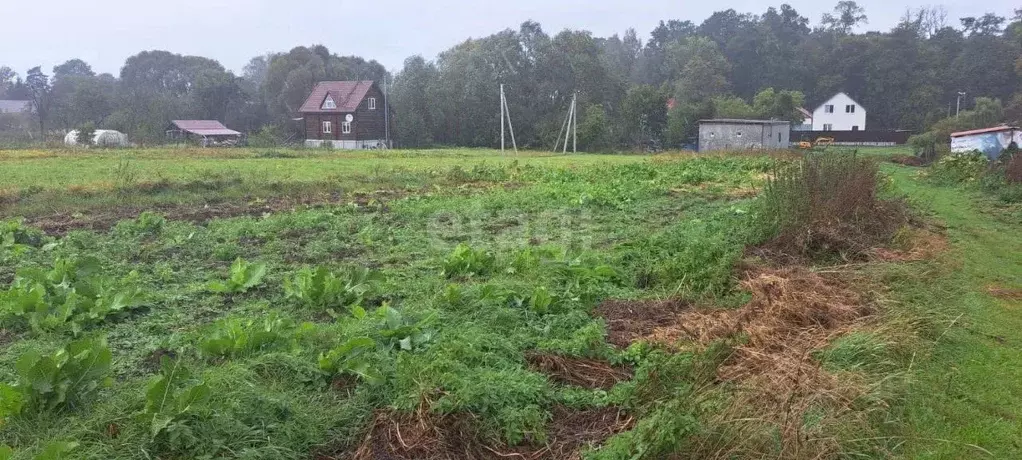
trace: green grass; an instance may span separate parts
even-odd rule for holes
[[[526,367],[525,353],[538,350],[651,366],[661,360],[610,348],[604,340],[605,324],[588,313],[603,298],[685,297],[732,304],[740,296],[731,272],[744,247],[756,238],[750,200],[733,191],[755,187],[771,160],[753,157],[661,158],[593,156],[499,158],[490,153],[412,155],[407,152],[389,152],[379,159],[369,154],[312,154],[309,158],[269,159],[187,158],[179,161],[204,168],[261,167],[279,162],[297,170],[312,171],[325,164],[357,171],[347,160],[378,171],[379,183],[391,184],[407,180],[456,187],[484,180],[488,186],[449,192],[431,187],[416,189],[381,203],[341,204],[252,217],[214,219],[200,225],[145,215],[101,231],[73,231],[44,248],[0,248],[0,281],[10,282],[16,269],[49,266],[54,258],[99,257],[104,274],[118,279],[133,271],[146,296],[143,307],[87,328],[81,333],[105,335],[113,354],[114,382],[80,405],[64,411],[11,416],[0,429],[0,442],[15,447],[23,459],[56,441],[77,441],[74,459],[169,457],[308,458],[315,449],[348,447],[360,439],[375,409],[413,410],[424,398],[440,413],[473,412],[485,437],[499,443],[542,442],[553,405],[580,407],[643,403],[632,384],[610,392],[563,387]],[[141,415],[146,404],[145,389],[156,373],[154,351],[172,350],[213,393],[209,402],[182,417],[173,439],[164,433],[154,438]],[[366,266],[381,278],[363,301],[364,318],[341,308],[338,320],[285,294],[284,283],[302,268],[323,265],[340,272]],[[365,362],[384,378],[379,385],[364,380],[348,388],[332,388],[320,368],[320,357],[357,337],[370,337],[376,345],[329,371],[351,376]],[[14,381],[14,362],[27,350],[52,351],[70,339],[66,334],[10,327],[7,346],[0,350],[0,381]],[[268,315],[275,315],[273,348],[226,353],[200,352],[198,346],[211,337],[250,337]],[[212,292],[210,283],[229,279],[231,264],[238,258],[266,265],[266,276],[245,292]],[[150,152],[103,152],[91,160],[112,168],[123,154],[180,172],[188,169]],[[21,159],[40,172],[77,160],[54,157]],[[102,205],[114,210],[124,195],[114,190],[95,192]],[[472,249],[471,263],[461,264],[452,255],[460,244]],[[338,179],[334,188],[358,186],[359,179]],[[675,421],[680,432],[694,428],[687,417]],[[182,183],[171,183],[166,194],[180,196]],[[384,322],[382,305],[395,309]],[[273,176],[289,185],[295,176]],[[228,327],[242,332],[214,332]]]
[[[645,157],[625,155],[557,155],[550,153],[524,152],[516,156],[513,151],[501,156],[499,151],[462,149],[417,151],[335,151],[314,149],[149,149],[77,151],[16,150],[0,151],[0,165],[5,173],[0,178],[0,190],[18,190],[31,187],[44,189],[73,187],[92,188],[109,188],[125,180],[126,176],[137,182],[154,182],[165,180],[176,183],[193,181],[211,177],[229,177],[247,181],[276,182],[300,182],[343,181],[358,176],[384,175],[397,171],[424,172],[448,169],[455,166],[469,169],[477,165],[503,166],[516,161],[524,165],[549,166],[579,166],[595,164],[622,164],[642,161]]]
[[[933,186],[919,178],[916,169],[890,167],[897,189],[907,194],[917,207],[927,211],[946,225],[953,250],[935,263],[902,273],[892,280],[897,300],[912,311],[932,318],[929,334],[936,342],[931,349],[920,350],[913,361],[912,384],[900,409],[904,411],[905,457],[921,459],[982,458],[988,450],[990,458],[1022,458],[1022,324],[1022,301],[996,299],[987,292],[990,286],[1012,289],[1022,289],[1022,240],[1018,232],[1019,219],[993,207],[991,202],[978,193],[956,188]]]
[[[104,336],[113,353],[113,381],[75,406],[60,411],[14,415],[0,424],[0,443],[14,446],[18,458],[30,458],[55,441],[75,441],[75,459],[194,458],[299,459],[323,449],[337,451],[359,442],[377,410],[413,411],[425,400],[434,413],[471,413],[483,436],[494,443],[542,442],[554,406],[585,408],[620,405],[639,418],[636,429],[613,439],[595,458],[626,458],[643,449],[650,458],[685,449],[690,438],[713,438],[706,420],[726,405],[731,386],[707,387],[723,350],[664,352],[637,345],[623,351],[606,344],[606,324],[590,312],[602,299],[677,299],[730,308],[747,300],[734,275],[747,247],[764,239],[754,192],[773,165],[770,159],[751,156],[500,156],[494,151],[338,152],[237,149],[75,151],[0,151],[0,188],[9,192],[3,216],[44,218],[51,213],[117,213],[167,206],[245,203],[265,198],[398,191],[366,200],[339,200],[249,217],[216,218],[196,223],[146,214],[97,231],[79,230],[39,241],[34,233],[0,225],[0,282],[5,289],[17,270],[52,267],[54,260],[96,256],[110,280],[130,279],[146,293],[142,307],[101,319],[80,334]],[[936,187],[914,177],[915,170],[886,165],[897,191],[947,225],[953,249],[936,260],[866,266],[864,270],[881,281],[887,323],[846,335],[813,356],[827,369],[883,389],[883,404],[862,400],[878,428],[865,434],[853,420],[847,432],[822,434],[839,440],[845,456],[924,458],[1020,458],[1022,304],[991,298],[986,287],[1022,288],[1018,212],[961,189]],[[146,416],[146,388],[157,376],[159,355],[174,354],[210,389],[211,400],[175,418],[170,431],[153,436]],[[561,385],[527,367],[526,354],[536,350],[634,365],[636,377],[605,392]],[[16,381],[15,361],[28,350],[50,353],[71,341],[71,329],[33,331],[14,321],[1,323],[0,382]],[[294,295],[295,274],[321,265],[360,286],[342,295],[345,305],[326,306],[317,298]],[[266,275],[239,292],[214,292],[210,283],[226,281],[237,258],[266,266]]]

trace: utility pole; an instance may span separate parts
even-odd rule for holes
[[[571,137],[573,149],[573,153],[577,153],[577,91],[573,96],[572,100],[569,106],[569,110],[561,129],[554,147],[554,151],[555,153],[560,144],[562,132],[564,136],[564,142],[562,148],[562,154],[566,154],[569,138],[570,135]]]
[[[387,77],[384,75],[384,95],[385,133],[385,145],[387,149],[391,149],[391,144],[389,136],[389,113]]]
[[[501,151],[503,155],[505,147],[505,137],[504,135],[505,131],[504,126],[505,118],[506,116],[507,126],[515,153],[517,157],[518,152],[513,129],[513,125],[511,120],[508,106],[504,92],[503,85],[501,83],[500,88],[501,116]]]
[[[957,96],[956,114],[956,118],[958,118],[960,113],[960,106],[961,100],[966,94],[967,93],[963,91],[957,93],[958,97]]]
[[[572,107],[573,139],[573,154],[577,154],[577,91],[573,95]]]
[[[500,112],[501,134],[501,153],[504,154],[505,148],[505,118],[504,120],[505,111],[504,86],[502,83],[500,86]]]

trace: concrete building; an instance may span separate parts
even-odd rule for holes
[[[790,122],[774,120],[715,119],[714,119],[699,121],[699,140],[698,151],[703,152],[722,150],[771,149],[786,149],[790,147]]]
[[[866,109],[845,93],[840,92],[818,105],[812,112],[811,123],[813,131],[862,131],[866,129]]]

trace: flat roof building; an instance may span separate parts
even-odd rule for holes
[[[699,138],[698,151],[703,152],[725,150],[773,149],[786,149],[790,147],[790,122],[777,120],[719,119],[699,120]]]

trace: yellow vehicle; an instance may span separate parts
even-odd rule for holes
[[[799,142],[798,147],[805,150],[825,150],[836,140],[831,137],[818,137],[814,142],[804,141]]]

